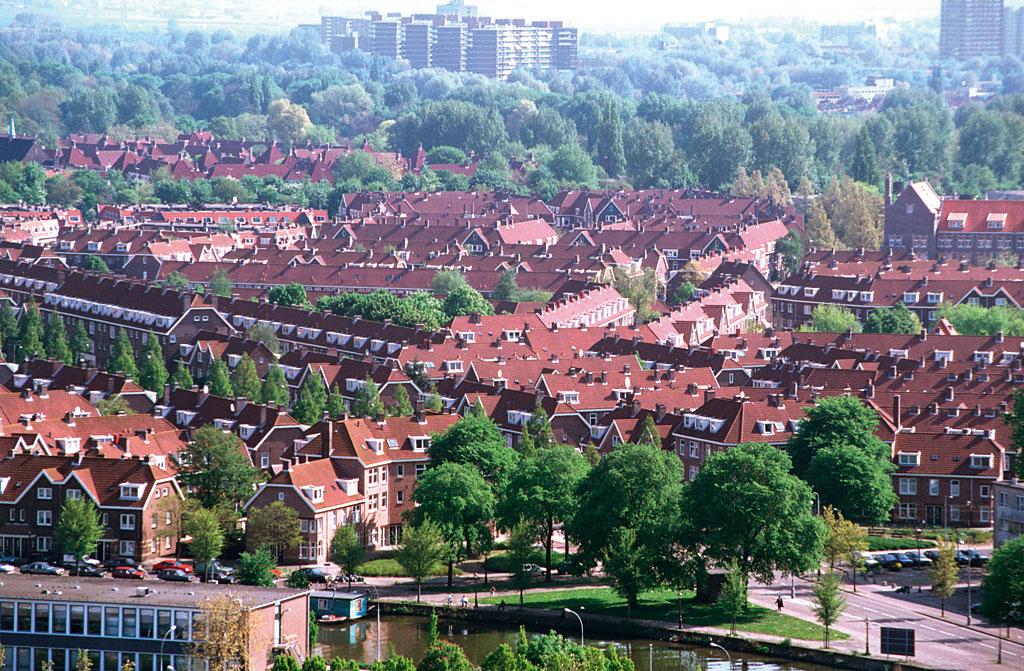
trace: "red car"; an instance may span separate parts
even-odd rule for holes
[[[112,577],[117,578],[143,580],[149,576],[145,571],[139,568],[126,566],[120,566],[113,569],[111,573]]]
[[[166,560],[162,560],[153,564],[152,569],[154,573],[164,570],[180,570],[191,575],[193,572],[193,566],[171,559]]]

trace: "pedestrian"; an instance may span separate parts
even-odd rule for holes
[[[490,588],[490,595],[493,597],[496,593],[496,588],[492,585]]]
[[[453,599],[452,595],[449,594],[447,597],[447,605],[449,608],[453,606]]]
[[[784,606],[784,602],[782,597],[781,595],[777,598],[776,603],[777,609],[780,613],[782,611]]]
[[[504,611],[506,607],[506,604],[504,599],[503,598],[500,602],[498,607],[499,611]]]
[[[469,604],[467,596],[463,595],[460,602],[462,608],[467,608]]]

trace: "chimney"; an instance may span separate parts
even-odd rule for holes
[[[869,399],[873,399],[875,396],[875,387],[872,381],[869,380],[864,388],[864,392],[865,398]]]
[[[641,404],[639,399],[634,395],[631,405],[630,409],[631,417],[637,417],[641,409]]]
[[[1004,341],[1004,334],[1001,330],[996,333],[994,337],[996,343],[1003,343]]]
[[[715,390],[711,389],[707,389],[704,393],[704,402],[706,403],[715,398]]]
[[[698,388],[696,383],[691,382],[687,384],[686,391],[688,395],[694,396],[697,394]]]
[[[163,393],[162,404],[165,406],[170,406],[171,384],[165,384],[163,389]]]
[[[884,202],[885,206],[891,205],[893,200],[893,177],[891,172],[887,172],[885,176],[884,195]]]
[[[259,422],[261,427],[266,426],[268,418],[268,404],[261,404],[260,407]]]
[[[327,418],[324,422],[325,427],[323,436],[321,440],[321,457],[328,460],[331,456],[333,451],[333,421]]]
[[[414,405],[414,418],[417,423],[422,424],[426,423],[425,410],[425,404],[422,398],[418,398]]]
[[[666,406],[662,403],[657,403],[655,407],[655,422],[661,422],[664,418],[666,414]]]
[[[593,374],[591,371],[587,371],[585,374],[584,378],[584,382],[589,385],[591,385],[594,383],[594,379]]]
[[[901,417],[901,396],[898,394],[894,394],[892,398],[892,417],[898,431],[902,428]]]

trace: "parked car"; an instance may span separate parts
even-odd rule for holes
[[[52,565],[46,562],[35,562],[23,565],[20,569],[21,573],[39,575],[62,575],[66,572],[61,568]]]
[[[971,566],[983,566],[988,563],[989,557],[973,549],[969,549],[964,551],[968,557]]]
[[[972,558],[967,550],[956,550],[956,560],[959,565],[965,566],[971,563]]]
[[[145,580],[148,576],[147,572],[140,568],[131,566],[119,566],[114,568],[111,574],[114,578],[141,580]]]
[[[863,573],[873,572],[881,570],[882,566],[878,559],[876,557],[868,555],[860,555],[861,565],[861,569]]]
[[[586,571],[586,567],[581,562],[571,559],[567,559],[560,562],[556,567],[557,573],[578,576],[582,576]]]
[[[0,563],[4,564],[17,566],[25,562],[23,558],[11,555],[11,556],[3,555],[5,556],[0,556]]]
[[[206,564],[200,563],[195,563],[193,567],[193,573],[200,576],[204,575],[208,569],[210,573],[216,572],[229,573],[234,573],[234,569],[224,564],[217,560],[214,560],[209,563],[209,568]]]
[[[915,567],[927,567],[932,565],[932,560],[920,551],[913,551],[906,553],[909,558]]]
[[[349,574],[345,576],[340,576],[340,579],[346,582],[353,583],[360,583],[365,582],[365,577],[355,574]]]
[[[902,568],[902,564],[899,560],[896,554],[890,553],[886,553],[878,556],[877,558],[883,568],[893,571],[897,571]]]
[[[940,554],[938,550],[927,550],[923,552],[924,556],[933,561],[934,562],[938,559]]]
[[[101,577],[105,575],[105,571],[101,568],[89,563],[76,564],[72,563],[64,566],[68,574],[72,576],[89,577]]]
[[[172,559],[165,559],[157,562],[153,564],[152,569],[153,572],[157,572],[169,569],[180,570],[188,574],[193,574],[193,568],[191,565]]]
[[[237,583],[237,578],[234,573],[223,569],[211,568],[209,572],[199,574],[199,581],[218,584],[233,584]]]
[[[17,567],[12,564],[0,563],[0,573],[5,574],[13,573],[17,571]]]
[[[310,583],[319,584],[326,584],[332,581],[333,577],[323,569],[314,567],[308,568],[299,568],[294,573],[305,576],[309,581]]]
[[[157,578],[164,581],[181,582],[192,582],[192,576],[188,573],[180,569],[174,568],[169,569],[162,569],[157,572]]]
[[[523,572],[527,575],[535,576],[544,573],[545,569],[538,565],[530,563],[526,564],[523,564]]]
[[[911,568],[915,566],[914,562],[907,553],[896,553],[896,560],[900,563],[902,567]]]
[[[117,558],[113,558],[102,562],[102,567],[108,570],[112,570],[121,567],[126,567],[139,568],[140,564],[130,557],[119,557]]]

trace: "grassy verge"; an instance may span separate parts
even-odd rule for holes
[[[868,551],[892,551],[910,549],[920,549],[935,548],[936,542],[929,540],[918,540],[911,538],[903,538],[880,536],[870,536],[868,539]]]
[[[626,617],[626,602],[611,589],[578,588],[549,592],[526,593],[523,603],[529,607],[556,610],[568,607],[577,610],[583,608],[586,613]],[[786,638],[808,640],[822,640],[824,631],[820,625],[755,605],[750,604],[745,614],[737,620],[737,629],[746,632],[770,635]],[[631,614],[636,618],[663,621],[673,623],[677,622],[677,593],[670,590],[654,590],[640,594],[639,607]],[[717,604],[697,603],[692,592],[685,592],[682,603],[684,624],[729,629],[730,619]],[[504,599],[496,597],[481,598],[482,603],[498,603]],[[833,631],[833,637],[837,640],[848,638],[846,634]],[[518,601],[513,598],[504,597],[505,602],[512,605]]]
[[[408,574],[398,561],[392,558],[377,558],[365,562],[357,567],[357,574],[369,577],[408,577]],[[434,570],[433,575],[438,576],[447,575],[447,566],[439,564]],[[454,574],[461,575],[462,571],[456,567]]]
[[[506,551],[499,551],[490,555],[484,563],[488,571],[493,572],[498,572],[511,573],[514,567]],[[545,560],[545,554],[543,549],[539,548],[535,548],[530,558],[526,563],[532,563],[544,568]],[[563,552],[552,551],[552,568],[556,567],[564,558]]]

